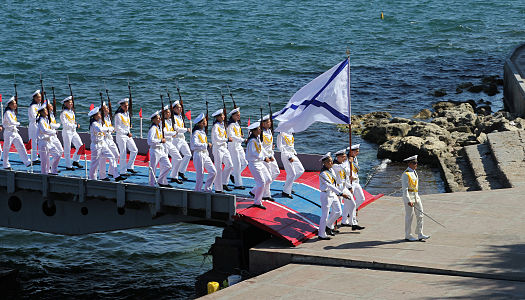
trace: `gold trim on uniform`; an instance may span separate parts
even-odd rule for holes
[[[408,178],[408,191],[411,192],[418,192],[418,181],[417,177],[415,180],[412,179],[409,172],[408,171],[404,173],[406,173]]]
[[[283,137],[288,146],[293,146],[294,142],[294,137],[293,135],[291,139],[292,140],[288,139],[284,134]]]
[[[335,183],[335,178],[331,176],[333,175],[329,174],[331,173],[327,171],[322,172],[325,173],[328,178],[330,179],[330,183],[333,184]]]

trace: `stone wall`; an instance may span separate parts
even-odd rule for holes
[[[504,68],[504,106],[506,111],[521,117],[525,117],[525,43],[516,48],[507,60],[506,60]]]

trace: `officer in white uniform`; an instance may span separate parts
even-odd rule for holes
[[[80,158],[78,152],[83,143],[80,137],[76,131],[79,125],[76,121],[75,116],[73,109],[72,97],[68,96],[62,101],[63,105],[63,110],[60,117],[63,128],[62,133],[63,144],[66,167],[67,170],[74,170],[73,166],[81,169],[84,167],[78,163]],[[73,155],[73,163],[71,157],[71,146],[72,142],[76,149]]]
[[[178,179],[177,173],[178,169],[175,171],[175,165],[178,161],[177,168],[183,158],[182,157],[173,142],[174,136],[178,134],[172,123],[171,115],[171,111],[168,104],[163,108],[164,120],[165,125],[163,129],[164,137],[166,141],[163,145],[165,147],[165,151],[167,155],[171,156],[172,161],[171,162],[172,167],[171,172],[172,175],[175,174],[175,176],[172,176],[170,181],[178,183],[179,184],[183,184],[182,180]]]
[[[148,134],[148,138],[147,142],[150,147],[149,151],[150,155],[150,160],[149,165],[151,169],[149,184],[151,186],[155,186],[155,180],[157,164],[159,165],[160,170],[157,182],[160,187],[172,187],[167,180],[168,175],[172,166],[169,160],[166,146],[164,145],[169,142],[163,136],[161,125],[161,116],[160,118],[161,111],[157,111],[150,116],[152,122]]]
[[[191,128],[185,128],[182,113],[182,107],[177,99],[172,105],[172,108],[174,116],[175,123],[173,125],[174,129],[177,133],[173,138],[172,142],[178,151],[182,158],[181,160],[172,160],[172,169],[171,178],[177,178],[177,176],[184,181],[188,180],[184,174],[191,158],[191,152],[188,144],[185,139],[185,132],[191,132]]]
[[[132,174],[136,174],[138,172],[134,170],[134,164],[138,151],[138,149],[132,137],[131,128],[131,121],[128,110],[129,108],[129,98],[124,98],[117,103],[121,106],[117,110],[114,117],[116,134],[116,141],[120,154],[120,175],[125,175],[126,171]],[[127,160],[127,153],[128,149],[130,153],[129,160]]]
[[[230,153],[233,165],[233,172],[232,170],[233,181],[235,185],[234,189],[244,190],[245,188],[243,184],[242,173],[246,167],[247,167],[248,163],[245,157],[245,152],[241,144],[245,141],[242,131],[241,127],[238,122],[240,119],[240,107],[234,109],[228,113],[229,121],[228,119],[227,133],[231,140],[228,144],[228,149]]]
[[[263,194],[268,189],[271,182],[271,176],[264,162],[269,162],[269,158],[268,155],[264,149],[260,140],[261,130],[259,122],[255,122],[248,127],[250,131],[250,137],[248,138],[246,152],[246,158],[248,162],[248,167],[256,184],[254,189],[252,190],[254,195],[254,206],[262,209],[266,209],[262,203]]]
[[[350,198],[350,195],[346,194],[343,190],[337,186],[336,175],[332,168],[333,164],[330,151],[321,158],[323,165],[319,175],[320,188],[321,216],[319,224],[318,237],[321,240],[326,240],[330,239],[326,234],[334,235],[333,231],[328,225],[333,225],[337,219],[341,216],[341,209],[338,197],[343,197],[346,199]],[[332,211],[329,213],[331,207]]]
[[[37,130],[38,144],[41,161],[41,174],[47,174],[51,171],[51,175],[57,175],[58,171],[57,170],[61,155],[59,151],[54,145],[52,141],[52,137],[56,134],[56,130],[51,127],[49,123],[48,116],[48,112],[45,105],[41,105],[38,109],[37,125],[38,131]],[[52,157],[50,162],[50,156]]]
[[[303,166],[299,160],[296,152],[294,148],[294,137],[292,133],[282,132],[278,135],[277,142],[277,146],[281,153],[281,160],[284,166],[286,173],[286,179],[283,190],[282,196],[288,198],[293,199],[292,195],[292,190],[293,182],[299,178],[305,171]]]
[[[417,154],[408,158],[404,159],[404,161],[408,162],[408,167],[402,175],[401,179],[402,181],[402,187],[403,199],[405,210],[405,239],[408,241],[414,241],[418,240],[423,241],[431,237],[423,234],[423,208],[421,200],[418,194],[418,176],[416,171],[417,165]],[[417,223],[415,231],[417,238],[412,235],[412,223],[414,214],[415,214]]]
[[[350,226],[354,225],[351,223],[353,219],[348,216],[352,216],[355,211],[356,206],[353,198],[352,191],[352,187],[350,183],[350,173],[349,166],[347,162],[346,149],[343,149],[335,152],[335,160],[332,168],[336,175],[336,182],[338,187],[343,190],[344,193],[352,196],[348,199],[343,199],[341,196],[339,199],[342,204],[344,201],[341,226]]]
[[[35,164],[41,163],[38,159],[37,152],[37,142],[38,138],[37,133],[38,129],[37,120],[36,122],[38,110],[40,107],[42,96],[41,98],[40,90],[36,90],[32,95],[32,101],[28,109],[28,117],[29,121],[28,134],[31,141],[31,161]]]
[[[193,161],[196,171],[196,178],[195,191],[202,191],[203,178],[205,168],[208,174],[204,188],[205,192],[211,192],[213,183],[217,172],[213,163],[209,155],[208,148],[212,145],[208,143],[206,134],[204,129],[207,124],[204,113],[202,113],[195,118],[195,125],[192,132],[192,136],[190,142],[190,147],[193,152]]]
[[[110,112],[106,102],[103,102],[102,107],[100,111],[103,116],[101,119],[103,130],[105,133],[104,137],[107,146],[114,156],[115,164],[109,162],[109,173],[111,176],[118,175],[117,177],[114,177],[116,182],[125,179],[122,175],[119,175],[118,164],[118,160],[120,156],[120,153],[116,144],[114,141],[112,134],[115,130],[112,124]],[[99,160],[99,165],[101,177],[106,177],[106,160]]]
[[[4,140],[4,144],[5,152],[3,152],[3,165],[4,169],[8,170],[12,170],[9,161],[9,152],[12,144],[14,145],[18,153],[21,160],[26,166],[32,165],[29,159],[21,137],[19,133],[17,128],[20,124],[17,119],[16,113],[17,103],[14,96],[8,100],[6,104],[7,106],[4,113],[3,119],[3,123],[4,133],[3,132]]]
[[[215,193],[223,193],[223,190],[228,191],[232,191],[232,189],[227,186],[228,180],[233,168],[231,157],[227,147],[227,141],[233,141],[232,138],[229,138],[224,124],[225,117],[221,108],[212,114],[215,119],[212,129],[211,135],[212,141],[212,151],[214,159],[215,168],[217,172],[215,179]],[[222,166],[224,163],[224,170]]]
[[[351,178],[350,178],[352,186],[353,193],[356,205],[356,213],[353,217],[352,224],[357,224],[357,213],[361,204],[363,204],[365,200],[364,192],[359,182],[359,165],[357,157],[359,153],[360,144],[352,145],[349,151],[349,155],[348,164],[351,171]],[[360,228],[363,229],[365,228]]]

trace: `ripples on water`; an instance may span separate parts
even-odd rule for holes
[[[66,73],[71,77],[79,111],[87,112],[89,104],[99,102],[98,93],[106,84],[114,101],[127,95],[127,78],[133,85],[136,112],[141,106],[146,115],[159,108],[158,97],[167,85],[175,97],[175,78],[179,79],[186,108],[192,110],[194,116],[204,110],[204,98],[211,102],[210,112],[220,107],[219,88],[230,84],[245,120],[258,118],[260,105],[267,109],[266,99],[269,94],[275,110],[283,106],[295,91],[322,72],[344,59],[347,45],[351,48],[353,113],[358,114],[381,110],[406,118],[437,100],[429,94],[435,89],[444,87],[450,94],[442,99],[492,100],[494,110],[501,108],[502,93],[490,98],[483,94],[453,94],[457,84],[466,81],[478,82],[483,75],[502,75],[503,60],[525,37],[523,22],[525,12],[522,1],[355,1],[351,2],[323,1],[282,2],[278,1],[224,1],[220,3],[203,1],[87,1],[73,4],[66,2],[3,1],[1,5],[3,14],[0,41],[0,91],[6,100],[13,92],[13,73],[17,76],[22,113],[30,102],[29,95],[39,87],[38,77],[42,72],[46,87],[55,86],[59,100],[68,95]],[[71,238],[0,228],[0,263],[21,268],[26,295],[48,298],[59,295],[75,298],[111,297],[122,298],[133,295],[140,298],[184,298],[191,297],[194,277],[211,267],[209,263],[203,264],[200,254],[207,251],[220,229],[191,225],[180,224]],[[300,152],[322,153],[346,147],[347,134],[334,131],[331,125],[315,124],[306,132],[297,135],[297,147]],[[372,192],[393,193],[398,187],[396,182],[405,166],[401,164],[389,164],[384,170],[374,175],[367,189]],[[354,141],[363,143],[360,159],[364,180],[382,162],[375,158],[377,147],[354,136]],[[436,172],[421,167],[423,193],[444,191]],[[83,129],[87,128],[87,117],[78,116]],[[18,117],[25,125],[27,121],[24,113]],[[328,132],[333,138],[327,144],[325,138]],[[384,10],[385,20],[378,18]]]

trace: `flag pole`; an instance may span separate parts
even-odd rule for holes
[[[348,122],[349,136],[349,145],[351,148],[352,144],[352,139],[351,120],[351,102],[350,85],[351,81],[350,80],[350,51],[348,47],[346,51],[348,63],[348,86],[347,90],[348,102],[348,114],[349,118]]]

